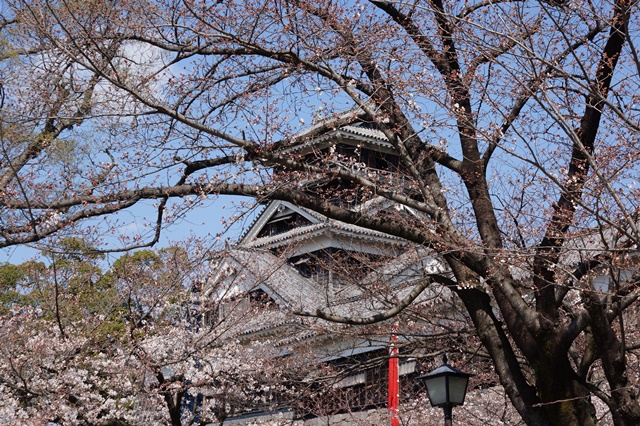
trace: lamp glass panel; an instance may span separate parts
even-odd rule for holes
[[[468,381],[468,377],[463,377],[449,376],[449,402],[454,405],[460,405],[464,403],[465,395]]]
[[[447,403],[446,386],[446,378],[447,377],[443,376],[425,379],[424,381],[428,391],[428,395],[431,402],[432,406],[438,406]]]

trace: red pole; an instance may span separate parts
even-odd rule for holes
[[[388,377],[388,410],[391,417],[391,426],[399,426],[398,411],[399,413],[399,365],[397,341],[397,335],[391,335],[391,340],[389,352],[390,358],[389,356]]]

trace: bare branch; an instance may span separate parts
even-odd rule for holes
[[[408,294],[393,307],[383,312],[368,317],[360,318],[354,318],[331,314],[319,309],[315,312],[295,311],[293,313],[300,316],[311,316],[316,317],[333,322],[354,325],[363,325],[376,323],[384,321],[394,317],[400,313],[414,301],[431,283],[431,274],[417,283]]]

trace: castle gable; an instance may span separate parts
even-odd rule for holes
[[[272,201],[267,205],[263,211],[249,228],[241,240],[239,246],[251,246],[256,240],[267,237],[273,237],[277,235],[286,233],[294,229],[312,226],[323,222],[322,216],[284,201]]]

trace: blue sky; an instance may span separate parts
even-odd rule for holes
[[[236,206],[242,202],[251,202],[251,198],[239,197],[226,196],[211,200],[205,200],[200,204],[187,211],[177,220],[162,230],[160,241],[154,248],[164,248],[193,237],[203,239],[213,247],[234,241],[238,238],[260,210],[260,206],[252,210],[233,224],[225,231],[224,221],[228,222],[233,215],[237,213]],[[150,231],[144,227],[145,223],[155,219],[155,210],[150,206],[151,202],[146,202],[118,214],[126,224],[118,230],[131,236],[139,234],[142,241],[149,241],[152,237]],[[41,258],[37,243],[10,247],[0,249],[0,263],[7,262],[17,264],[35,258]],[[115,249],[123,244],[117,239],[112,237],[108,232],[104,232],[101,236],[106,248]],[[108,255],[107,263],[116,259],[122,254],[116,252]],[[96,219],[86,223],[92,225],[104,219]]]

